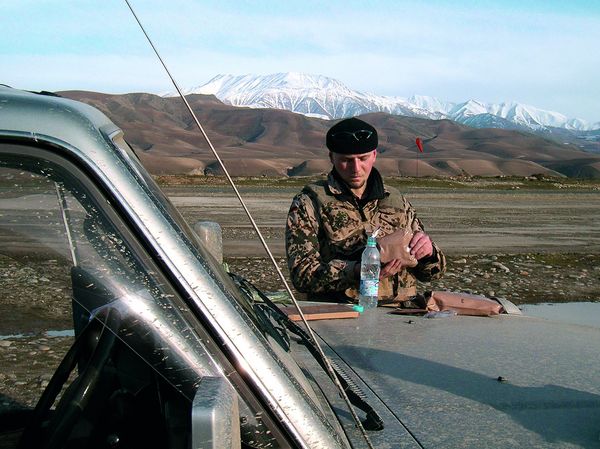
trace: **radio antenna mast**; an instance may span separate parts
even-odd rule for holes
[[[193,119],[197,127],[203,136],[233,189],[261,242],[286,290],[298,312],[299,315],[306,328],[326,367],[330,377],[335,384],[347,405],[350,412],[357,426],[360,430],[369,447],[373,448],[372,444],[346,392],[340,382],[330,361],[324,352],[300,307],[299,304],[278,265],[263,236],[245,203],[226,167],[217,152],[211,141],[168,68],[128,0],[124,0],[153,50]]]

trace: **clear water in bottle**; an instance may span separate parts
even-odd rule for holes
[[[363,306],[364,311],[377,307],[378,297],[379,277],[381,265],[380,264],[380,255],[376,245],[375,237],[368,237],[367,245],[362,255],[360,270],[360,280],[359,305]]]

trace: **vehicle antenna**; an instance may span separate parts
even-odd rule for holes
[[[287,282],[256,223],[246,205],[234,182],[212,143],[188,102],[145,29],[130,3],[129,0],[124,0],[153,50],[192,117],[194,121],[207,143],[233,189],[261,242],[286,290],[298,312],[301,319],[309,333],[310,337],[325,363],[329,376],[335,384],[347,405],[352,416],[357,426],[360,430],[370,449],[374,449],[369,437],[353,407],[347,394],[340,382],[330,361],[324,352],[300,307],[299,304]]]

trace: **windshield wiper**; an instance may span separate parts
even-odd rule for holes
[[[255,317],[259,324],[260,329],[268,334],[288,353],[290,349],[290,340],[286,328],[286,324],[281,321],[281,316],[278,312],[273,313],[274,309],[265,302],[264,298],[271,302],[259,289],[246,279],[239,275],[228,271],[228,274],[241,291],[248,297],[250,305],[256,314]],[[257,302],[253,292],[257,294],[262,302]],[[272,322],[274,320],[277,325]]]
[[[279,328],[270,323],[266,325],[265,330],[278,341],[284,349],[289,350],[289,337],[281,333],[286,329],[298,337],[324,370],[328,374],[326,363],[307,332],[290,319],[268,296],[246,279],[234,273],[228,273],[232,278],[251,299],[258,315],[262,315],[260,321],[265,325],[265,313],[269,311],[269,317],[273,319],[279,324]],[[377,431],[384,429],[384,422],[374,409],[367,401],[366,395],[362,390],[339,365],[332,360],[329,360],[335,374],[352,404],[364,412],[366,417],[362,424],[366,430]],[[256,293],[262,302],[255,302],[252,292]]]

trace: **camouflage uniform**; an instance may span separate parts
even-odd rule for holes
[[[359,262],[368,234],[379,227],[381,237],[401,228],[410,228],[413,232],[423,231],[423,227],[410,204],[398,190],[384,185],[378,172],[374,168],[371,174],[380,185],[381,197],[367,201],[362,207],[332,171],[326,180],[305,186],[294,198],[288,214],[285,234],[288,266],[293,284],[298,291],[308,293],[310,299],[353,300],[357,298],[358,281],[354,275],[355,265]],[[440,277],[445,270],[445,257],[439,248],[433,243],[433,254],[420,260],[416,267],[405,269],[394,275],[381,280],[379,291],[380,300],[403,300],[415,294],[416,279],[426,281]]]

